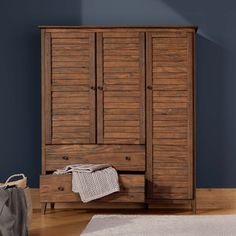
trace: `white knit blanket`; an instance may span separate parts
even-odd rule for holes
[[[72,173],[72,191],[80,194],[80,199],[81,197],[82,202],[88,202],[111,194],[120,190],[119,185],[118,179],[118,175],[115,169],[108,164],[84,164],[86,165],[79,164],[74,165],[70,165],[60,170],[55,171],[54,174],[61,174]]]

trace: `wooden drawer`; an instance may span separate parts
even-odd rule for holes
[[[71,175],[44,175],[40,176],[40,202],[76,202],[81,201],[79,196],[80,195],[72,192],[72,184]],[[95,201],[114,202],[144,202],[144,185],[145,181],[144,179],[144,175],[133,175],[121,174],[119,176],[120,188],[120,192],[114,193],[108,196],[107,196]]]
[[[117,170],[134,171],[145,171],[145,145],[47,145],[46,148],[46,170],[48,171],[62,168],[68,165],[77,163],[82,164],[89,163],[93,164],[100,163],[108,163],[115,167]]]

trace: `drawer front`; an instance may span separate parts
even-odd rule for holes
[[[145,145],[47,145],[46,148],[46,170],[48,171],[63,168],[68,165],[73,164],[82,164],[89,163],[93,164],[102,163],[108,163],[115,167],[117,170],[130,171],[145,171]]]
[[[79,196],[80,195],[72,192],[72,184],[71,175],[41,175],[40,178],[40,202],[76,202],[81,201]],[[122,174],[124,175],[119,175],[120,188],[120,192],[114,193],[110,195],[97,200],[95,201],[114,202],[144,202],[144,175],[128,175]]]

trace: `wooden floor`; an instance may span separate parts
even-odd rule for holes
[[[108,210],[77,210],[79,209],[71,210],[66,210],[62,209],[58,210],[48,210],[46,215],[41,215],[41,211],[34,211],[33,216],[32,223],[29,232],[31,236],[51,236],[55,235],[68,236],[78,236],[83,230],[93,215],[98,214],[144,214],[142,215],[149,214],[155,214],[159,215],[168,214],[174,214],[178,215],[183,214],[192,214],[191,212],[178,210],[173,211],[153,210]],[[201,210],[197,211],[197,214],[204,215],[232,214],[236,214],[236,209],[232,210]]]

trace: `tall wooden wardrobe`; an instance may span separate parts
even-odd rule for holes
[[[71,191],[71,175],[52,175],[53,171],[70,164],[81,163],[109,163],[118,170],[121,191],[98,200],[94,202],[126,202],[154,204],[185,202],[195,206],[195,142],[194,69],[195,27],[87,27],[41,26],[42,72],[42,174],[40,178],[40,197],[43,211],[47,203],[68,202],[80,202],[79,196]]]

